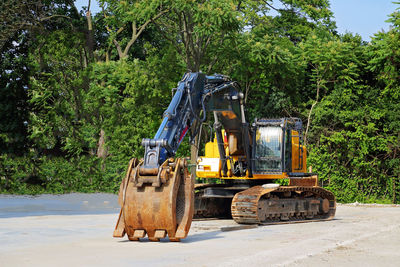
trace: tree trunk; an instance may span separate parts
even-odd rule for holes
[[[311,107],[308,115],[307,124],[304,136],[304,144],[307,145],[307,138],[310,125],[311,121],[311,117],[313,109],[318,102],[319,100],[320,85],[321,87],[320,81],[318,81],[317,84],[317,89],[316,98],[314,102]]]
[[[88,10],[86,14],[88,31],[87,30],[86,45],[88,50],[89,58],[88,62],[93,62],[94,60],[94,35],[93,30],[92,19],[90,10]]]
[[[106,158],[108,153],[105,144],[105,132],[102,128],[100,131],[100,137],[99,137],[97,153],[97,157],[104,159]]]

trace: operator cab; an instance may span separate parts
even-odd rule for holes
[[[256,119],[252,126],[250,133],[251,146],[250,164],[252,175],[249,175],[247,161],[244,154],[237,154],[232,151],[239,151],[232,148],[236,148],[239,142],[229,142],[233,138],[229,138],[229,134],[222,130],[222,136],[224,136],[224,149],[227,160],[227,165],[228,171],[226,176],[222,175],[222,163],[218,148],[217,138],[207,143],[205,147],[205,156],[199,157],[196,166],[196,175],[200,178],[218,178],[227,179],[236,177],[240,179],[281,179],[298,176],[304,176],[306,172],[306,149],[302,144],[302,123],[300,119],[296,118],[283,118],[279,119]]]
[[[305,172],[304,148],[301,144],[301,135],[302,123],[300,119],[296,118],[283,118],[279,119],[256,119],[253,125],[253,145],[252,164],[253,174],[277,174],[297,172]]]

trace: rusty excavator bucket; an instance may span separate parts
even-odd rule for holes
[[[191,225],[194,209],[194,182],[187,168],[187,163],[185,159],[168,159],[157,169],[148,169],[142,168],[143,162],[136,159],[130,161],[127,173],[121,184],[119,194],[119,202],[121,209],[117,223],[113,235],[115,237],[123,237],[126,233],[130,241],[137,241],[147,235],[150,241],[158,241],[168,235],[169,241],[179,241],[187,236]]]

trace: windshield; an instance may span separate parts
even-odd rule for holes
[[[282,171],[281,148],[282,150],[282,129],[279,127],[261,127],[257,129],[256,136],[255,164],[256,170],[258,172],[273,172]]]

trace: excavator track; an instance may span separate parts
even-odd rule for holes
[[[169,159],[162,164],[157,170],[141,169],[143,162],[139,162],[135,159],[132,159],[129,164],[127,174],[120,187],[119,196],[119,202],[121,209],[117,223],[113,235],[115,237],[123,237],[126,233],[130,241],[138,241],[147,236],[150,241],[159,241],[168,235],[169,241],[179,241],[187,236],[190,228],[193,216],[194,198],[194,182],[187,169],[187,164],[185,159]]]
[[[280,186],[271,188],[260,186],[254,186],[246,190],[237,193],[232,200],[231,211],[233,219],[238,223],[243,224],[271,224],[294,223],[302,222],[330,220],[334,217],[336,209],[336,203],[334,195],[327,190],[317,186]]]

